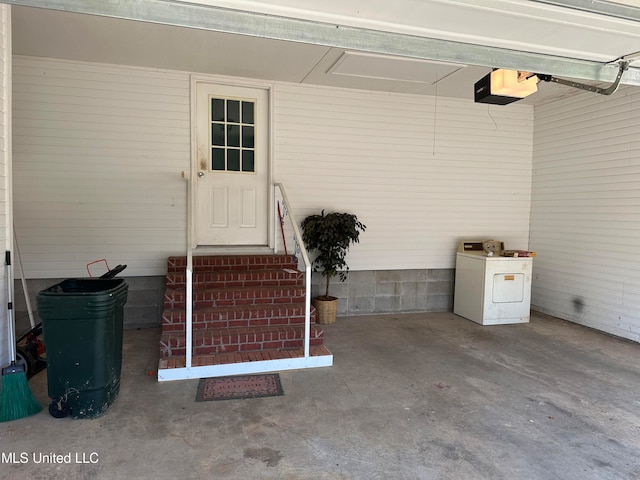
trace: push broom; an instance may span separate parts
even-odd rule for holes
[[[7,289],[8,305],[9,350],[11,354],[11,364],[7,367],[2,369],[2,390],[0,394],[0,422],[4,422],[14,420],[32,415],[42,410],[42,406],[33,396],[29,388],[24,365],[16,365],[15,324],[13,314],[12,293],[11,252],[6,251],[5,260],[7,268],[7,273],[8,285]]]

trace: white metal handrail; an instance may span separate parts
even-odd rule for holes
[[[193,309],[193,259],[194,247],[191,241],[192,224],[191,211],[192,202],[188,204],[189,222],[187,232],[186,285],[186,325],[185,329],[186,345],[185,366],[181,366],[158,369],[158,381],[164,381],[258,373],[332,366],[333,362],[333,355],[328,352],[313,356],[310,355],[310,337],[311,289],[311,263],[303,243],[299,227],[290,207],[284,188],[281,184],[275,184],[273,192],[275,203],[282,201],[285,212],[285,217],[289,217],[288,228],[290,223],[297,245],[296,251],[292,255],[299,254],[305,268],[305,325],[304,356],[246,362],[239,362],[227,364],[201,365],[193,365],[192,359]],[[273,251],[278,254],[278,244],[277,236]],[[281,221],[279,214],[276,221]],[[192,191],[189,187],[190,199]]]
[[[299,249],[305,268],[305,326],[304,349],[304,354],[305,358],[310,356],[309,346],[310,342],[310,320],[311,298],[311,263],[308,256],[297,221],[294,214],[285,191],[284,186],[280,183],[274,183],[274,203],[277,205],[276,191],[279,190],[284,204],[285,210],[288,214]],[[281,222],[282,220],[279,215],[276,215],[276,221]],[[278,231],[280,225],[278,225],[276,231]]]

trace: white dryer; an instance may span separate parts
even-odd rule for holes
[[[504,248],[496,248],[496,244],[502,246],[502,242],[462,242],[457,254],[456,263],[454,302],[454,313],[482,325],[529,323],[530,315],[531,284],[532,276],[532,256],[505,256]]]

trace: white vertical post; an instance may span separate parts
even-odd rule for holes
[[[274,226],[274,253],[278,255],[279,249],[279,239],[278,232],[280,232],[280,219],[278,213],[277,207],[278,203],[278,196],[277,194],[278,190],[278,186],[274,184],[273,192]]]
[[[190,180],[188,190],[189,194],[188,209],[187,232],[187,259],[186,266],[185,316],[185,355],[186,359],[185,368],[191,368],[192,364],[192,336],[193,282],[192,235],[191,236],[192,223],[191,212],[193,211],[191,207],[192,203],[191,194],[192,185]]]
[[[193,290],[192,279],[192,273],[193,269],[192,260],[192,250],[190,244],[188,247],[186,271],[186,289],[185,300],[186,304],[185,309],[186,321],[185,325],[186,325],[185,331],[186,339],[185,345],[186,351],[186,368],[191,368],[192,364],[192,310],[193,306],[192,295]]]
[[[310,318],[311,296],[311,269],[310,265],[306,264],[305,267],[305,327],[304,350],[304,355],[307,359],[310,355]]]
[[[185,366],[188,371],[192,366],[192,342],[193,292],[193,254],[194,243],[193,236],[194,220],[193,216],[195,211],[195,188],[194,181],[197,181],[196,173],[197,143],[197,114],[195,106],[197,105],[197,77],[192,75],[190,79],[191,113],[191,162],[187,185],[187,217],[186,254],[187,258],[185,275]]]

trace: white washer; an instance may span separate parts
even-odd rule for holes
[[[471,253],[465,252],[457,252],[456,265],[454,307],[454,313],[482,325],[489,325],[523,323],[529,322],[530,316],[531,283],[532,273],[532,257],[507,257],[496,255],[489,256],[485,251]]]

